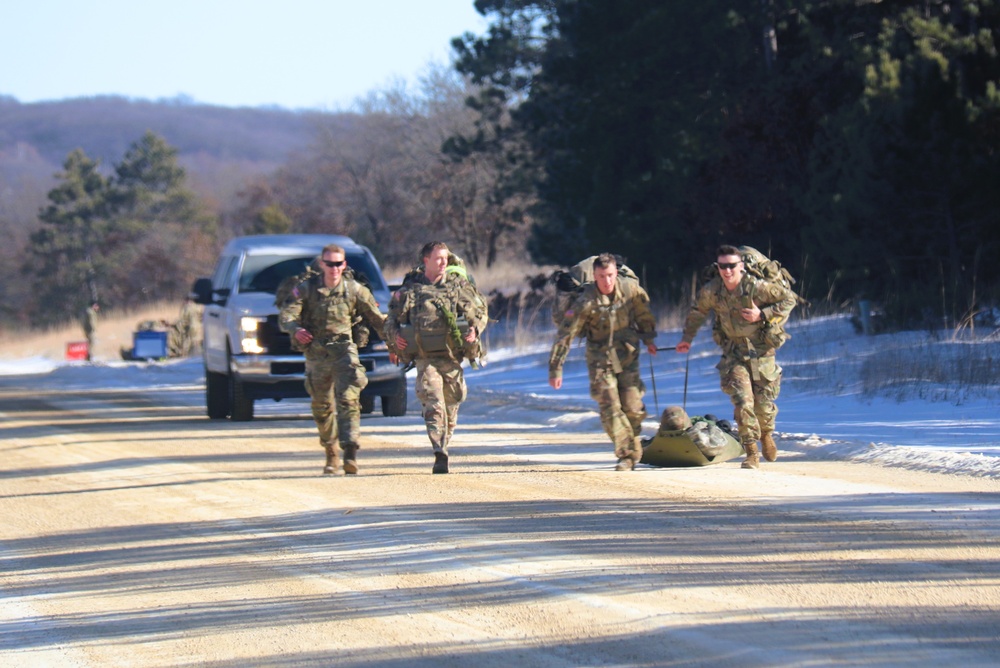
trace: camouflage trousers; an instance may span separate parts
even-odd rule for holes
[[[588,368],[591,396],[598,404],[602,426],[614,445],[616,458],[627,458],[635,446],[635,440],[641,433],[641,423],[647,415],[643,400],[645,388],[640,376],[638,365],[638,356],[633,362],[625,365],[621,373],[616,374],[606,363],[598,363],[588,360]]]
[[[415,382],[415,393],[421,403],[428,436],[435,453],[448,454],[448,446],[457,423],[459,406],[468,395],[461,363],[448,358],[419,358],[416,362],[417,375]]]
[[[319,431],[320,442],[325,446],[334,444],[339,441],[341,448],[348,446],[358,447],[360,438],[360,395],[368,380],[359,359],[356,346],[351,344],[336,352],[307,357],[305,385],[311,400],[311,411]]]
[[[729,396],[734,407],[734,417],[742,443],[755,442],[761,438],[761,433],[773,433],[778,409],[775,402],[779,394],[782,371],[773,355],[757,359],[757,376],[755,380],[750,361],[733,356],[725,355],[717,366],[720,373],[721,388]]]

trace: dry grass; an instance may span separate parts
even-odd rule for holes
[[[987,340],[957,341],[925,341],[914,344],[882,347],[877,354],[866,358],[860,368],[862,391],[866,397],[882,396],[901,401],[912,399],[953,402],[957,404],[974,397],[995,396],[1000,382],[1000,343]]]
[[[147,320],[174,320],[180,311],[181,303],[165,303],[150,306],[139,311],[128,313],[109,312],[99,320],[93,360],[97,361],[120,360],[120,348],[132,348],[132,335],[138,323]],[[45,330],[6,330],[0,333],[0,358],[17,359],[41,357],[55,361],[65,359],[67,343],[86,340],[80,324],[73,324]]]

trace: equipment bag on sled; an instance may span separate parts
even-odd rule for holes
[[[642,439],[643,451],[640,463],[664,467],[680,467],[703,466],[729,461],[744,454],[743,449],[728,420],[718,420],[711,415],[689,417],[681,406],[670,406],[662,412],[660,428],[652,439]]]

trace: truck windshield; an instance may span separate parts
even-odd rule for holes
[[[282,281],[305,271],[316,256],[290,257],[286,255],[247,255],[244,260],[239,283],[240,293],[257,292],[275,294]],[[388,289],[379,270],[368,254],[348,252],[346,256],[349,267],[355,272],[356,278],[363,283],[368,282],[372,290]]]

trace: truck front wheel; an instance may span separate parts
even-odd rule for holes
[[[383,395],[381,398],[381,403],[383,415],[387,417],[396,417],[405,415],[407,408],[407,387],[405,381],[401,381],[398,385],[397,391],[391,395]]]
[[[206,404],[208,417],[213,420],[224,419],[229,415],[230,403],[228,381],[225,375],[212,372],[205,370],[206,384]]]
[[[238,379],[235,375],[230,375],[230,381],[229,385],[231,406],[230,419],[235,422],[252,420],[254,416],[254,401],[252,397],[248,396],[244,383]]]

